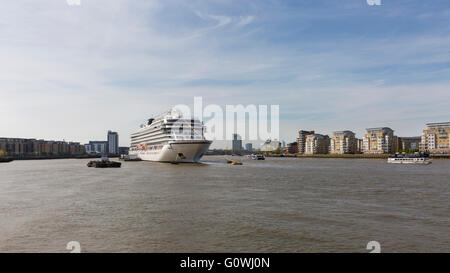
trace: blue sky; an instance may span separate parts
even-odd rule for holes
[[[281,139],[294,142],[298,129],[314,129],[319,132],[329,134],[336,130],[351,129],[361,137],[366,127],[389,126],[400,136],[419,135],[427,122],[450,121],[450,1],[382,0],[382,6],[368,6],[365,0],[243,1],[223,0],[195,1],[81,0],[81,6],[68,6],[65,0],[17,1],[2,1],[0,16],[0,136],[29,137],[82,141],[104,139],[109,128],[121,134],[121,145],[129,145],[128,135],[147,117],[181,103],[192,104],[194,96],[203,96],[205,104],[280,104]]]

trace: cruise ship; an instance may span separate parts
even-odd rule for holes
[[[192,163],[199,162],[201,158],[207,151],[212,142],[205,139],[204,134],[205,128],[202,122],[197,119],[185,119],[179,111],[173,110],[168,111],[148,120],[146,125],[141,125],[139,130],[131,135],[131,144],[129,154],[131,158],[137,158],[146,161],[168,162],[175,163]]]

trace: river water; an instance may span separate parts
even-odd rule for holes
[[[450,252],[450,168],[450,160],[436,160],[429,166],[386,164],[385,160],[371,159],[349,159],[269,158],[264,161],[243,160],[244,166],[230,166],[222,156],[205,156],[202,164],[174,164],[142,162],[124,162],[121,169],[95,169],[86,167],[87,160],[76,159],[60,160],[19,161],[0,165],[0,252],[68,252],[65,245],[70,241],[79,241],[82,252],[368,252],[365,247],[370,240],[380,242],[382,252]]]

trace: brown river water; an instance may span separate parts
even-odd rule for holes
[[[353,159],[269,158],[264,161],[243,160],[244,166],[230,166],[222,156],[205,156],[202,164],[175,164],[140,162],[124,162],[121,169],[95,169],[86,167],[87,160],[76,159],[60,160],[19,161],[0,164],[0,252],[68,252],[65,245],[70,241],[79,241],[82,252],[368,252],[366,248],[368,241],[380,242],[382,252],[450,252],[450,160],[436,160],[429,166],[387,164],[385,159]]]

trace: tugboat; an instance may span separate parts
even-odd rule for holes
[[[107,156],[103,156],[101,160],[102,161],[90,161],[87,165],[88,167],[103,168],[119,168],[121,167],[121,163],[119,162],[110,161]]]
[[[427,165],[432,163],[432,161],[429,156],[429,154],[423,153],[417,153],[411,154],[401,153],[403,154],[398,153],[397,154],[390,156],[389,157],[387,163],[396,164],[414,164]]]

